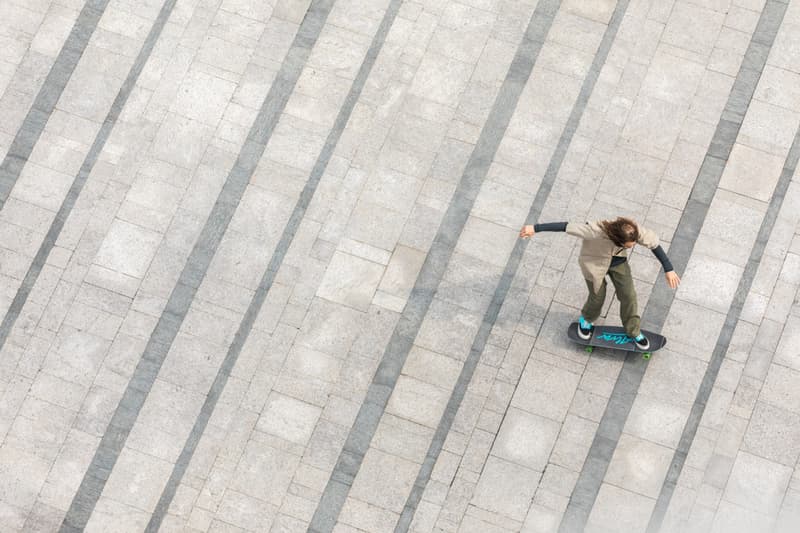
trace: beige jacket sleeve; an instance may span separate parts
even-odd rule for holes
[[[589,239],[596,238],[598,235],[596,224],[582,223],[568,223],[566,229],[566,233],[584,239]]]
[[[639,226],[639,238],[637,244],[644,246],[651,250],[657,248],[660,243],[657,233],[641,226]]]

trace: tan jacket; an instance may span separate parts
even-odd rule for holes
[[[584,277],[591,282],[596,293],[602,285],[603,280],[610,266],[612,256],[628,257],[628,249],[618,246],[606,236],[599,221],[588,223],[568,223],[566,230],[568,234],[580,237],[583,241],[579,259],[579,264]],[[639,226],[640,239],[636,243],[652,250],[659,246],[659,238],[655,232]]]

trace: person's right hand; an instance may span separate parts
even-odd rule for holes
[[[534,226],[532,225],[524,225],[520,231],[519,236],[524,239],[532,237],[535,233]]]

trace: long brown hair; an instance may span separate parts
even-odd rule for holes
[[[618,246],[623,247],[626,242],[636,242],[639,238],[639,230],[637,224],[631,219],[624,217],[619,217],[615,220],[611,221],[605,220],[600,222],[603,229],[606,234],[612,242]]]

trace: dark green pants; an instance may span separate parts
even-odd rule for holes
[[[633,279],[628,261],[610,268],[607,274],[610,278],[615,288],[617,298],[620,303],[620,315],[627,334],[632,337],[638,336],[640,332],[640,317],[638,313],[637,297]],[[596,294],[593,290],[592,283],[586,279],[589,295],[582,309],[582,314],[587,321],[593,322],[600,316],[605,299],[607,283],[604,277],[601,287]]]

